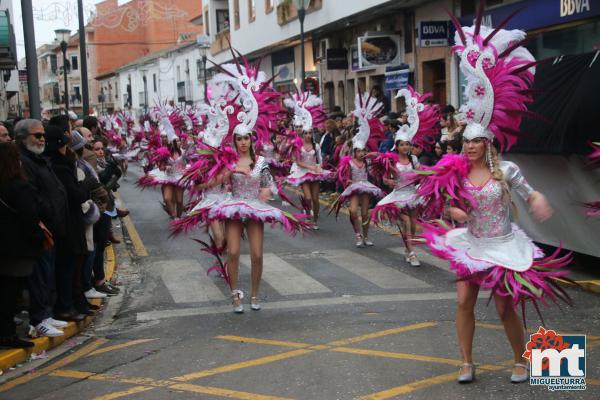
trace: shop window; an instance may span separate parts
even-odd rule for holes
[[[72,55],[71,58],[71,70],[74,71],[78,70],[78,56],[74,55]]]
[[[204,15],[204,19],[205,33],[206,35],[210,35],[209,17],[209,13],[208,10],[205,10]]]
[[[217,32],[221,32],[225,30],[228,30],[230,25],[229,16],[229,11],[227,10],[216,10],[217,28]]]
[[[561,55],[573,55],[586,53],[596,51],[600,49],[600,22],[596,21],[565,29],[547,31],[533,37],[531,37],[527,47],[532,53],[536,59],[540,60]]]

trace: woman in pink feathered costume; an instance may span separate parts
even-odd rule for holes
[[[460,109],[466,118],[467,125],[464,134],[464,156],[454,155],[444,157],[437,166],[425,169],[427,174],[417,192],[445,204],[444,211],[447,217],[467,226],[453,229],[442,223],[425,226],[424,236],[433,254],[450,262],[450,267],[457,275],[458,306],[456,320],[459,344],[463,361],[458,378],[459,383],[472,382],[476,374],[472,358],[472,345],[475,327],[474,310],[480,288],[491,290],[498,313],[513,351],[514,361],[511,379],[513,383],[526,382],[529,377],[524,353],[525,341],[523,324],[515,309],[520,303],[524,314],[526,300],[530,300],[537,307],[537,302],[562,300],[570,303],[569,295],[552,279],[567,275],[563,267],[570,262],[570,256],[558,257],[558,251],[547,257],[516,224],[511,222],[511,190],[528,202],[530,211],[537,220],[544,221],[552,216],[552,210],[545,197],[528,184],[515,163],[500,161],[493,143],[496,139],[502,149],[515,143],[522,117],[527,111],[526,105],[532,100],[528,89],[532,83],[535,61],[529,52],[520,45],[526,34],[520,31],[493,30],[481,25],[481,9],[475,26],[463,29],[455,18],[457,51],[461,57],[460,67],[467,80],[466,96],[468,102]],[[453,184],[446,184],[438,179],[441,174],[452,179]]]

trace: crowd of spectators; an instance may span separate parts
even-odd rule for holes
[[[95,117],[87,117],[82,120],[72,113],[45,120],[24,119],[12,124],[0,124],[0,240],[2,244],[0,258],[0,347],[30,348],[34,343],[17,337],[17,325],[26,322],[15,315],[24,310],[28,313],[30,337],[44,336],[53,337],[62,336],[69,321],[81,321],[100,308],[88,300],[119,294],[119,288],[107,281],[104,274],[104,250],[111,240],[117,242],[112,235],[112,218],[127,216],[128,211],[116,208],[114,195],[121,173],[115,161],[102,150],[106,144]]]

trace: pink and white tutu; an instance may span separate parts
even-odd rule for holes
[[[184,232],[189,232],[198,226],[210,221],[210,213],[212,209],[230,197],[229,193],[217,186],[216,188],[208,189],[203,192],[201,198],[188,213],[186,216],[172,222],[171,225],[171,230],[174,235]]]
[[[141,150],[139,147],[138,148],[124,152],[119,152],[115,153],[112,155],[115,160],[125,160],[130,161],[136,158],[140,152]]]
[[[322,170],[319,174],[300,167],[295,163],[291,166],[290,175],[287,176],[286,182],[294,186],[298,186],[306,182],[320,182],[329,181],[335,178],[335,172],[328,170]]]
[[[180,187],[186,187],[181,181],[182,175],[180,172],[176,173],[168,173],[157,168],[150,170],[146,175],[139,178],[137,184],[142,187],[147,187],[167,185],[172,185]]]
[[[371,219],[377,223],[386,220],[393,222],[398,221],[401,214],[404,214],[410,210],[417,209],[424,205],[424,199],[417,195],[415,185],[407,185],[407,186],[396,188],[386,196],[378,202],[371,212]]]
[[[338,200],[340,202],[344,202],[352,196],[356,194],[367,194],[371,196],[376,198],[380,198],[384,196],[384,192],[380,188],[373,184],[367,181],[362,181],[353,183],[346,188],[341,194]]]

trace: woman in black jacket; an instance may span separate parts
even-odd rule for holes
[[[1,245],[0,256],[0,347],[10,347],[29,348],[33,346],[32,342],[19,339],[16,335],[16,327],[13,319],[16,312],[16,304],[19,293],[26,279],[31,275],[34,264],[43,251],[43,235],[40,225],[40,219],[37,208],[35,191],[25,178],[21,167],[19,153],[17,146],[11,143],[0,143],[0,227],[0,241]]]
[[[85,226],[83,218],[82,204],[90,198],[90,192],[93,182],[88,180],[79,183],[75,161],[75,157],[72,153],[68,153],[67,146],[69,138],[60,126],[49,125],[46,129],[46,150],[45,154],[48,158],[54,172],[65,188],[67,195],[67,218],[65,222],[66,232],[64,239],[56,243],[56,287],[57,297],[54,309],[55,314],[58,319],[72,321],[82,321],[86,316],[76,311],[73,302],[73,289],[75,272],[77,268],[82,268],[85,255],[87,254],[87,247],[85,237]]]

